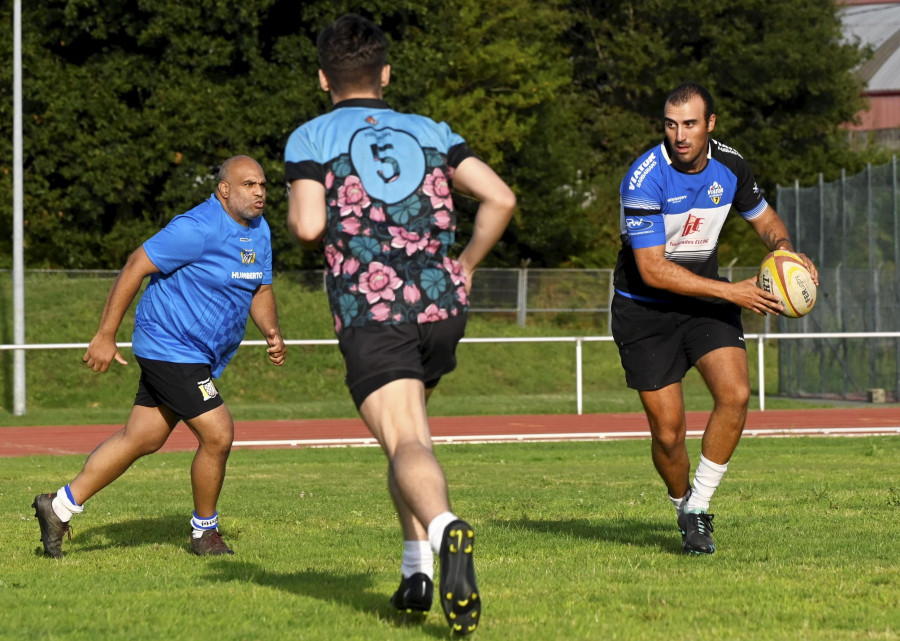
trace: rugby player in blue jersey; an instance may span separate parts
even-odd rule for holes
[[[673,90],[664,105],[665,140],[636,159],[621,185],[622,244],[614,274],[615,291],[612,308],[612,329],[629,387],[638,391],[650,425],[652,459],[674,505],[685,553],[708,554],[715,552],[710,501],[738,444],[745,423],[750,395],[749,375],[740,315],[742,307],[760,315],[780,313],[782,308],[776,296],[756,287],[756,277],[732,284],[718,275],[718,236],[732,207],[753,227],[766,249],[795,251],[783,221],[764,198],[746,161],[733,149],[709,137],[717,123],[712,98],[702,86],[688,82]],[[685,443],[686,425],[682,381],[689,368],[697,367],[713,397],[713,408],[702,439],[701,454],[692,484],[689,479],[690,463]],[[817,283],[817,272],[811,261],[800,253]]]
[[[441,377],[456,367],[455,348],[463,334],[474,270],[503,234],[517,202],[509,187],[446,125],[418,115],[395,112],[383,101],[383,89],[390,80],[390,67],[386,62],[386,39],[380,28],[360,16],[346,15],[324,30],[318,40],[320,86],[331,95],[333,110],[300,126],[290,137],[285,148],[286,178],[290,186],[288,226],[301,241],[318,247],[323,241],[327,265],[326,282],[335,328],[346,364],[346,381],[359,412],[388,458],[388,483],[404,535],[402,580],[390,602],[400,611],[428,612],[433,599],[434,552],[440,557],[440,600],[453,632],[462,635],[474,631],[480,619],[481,597],[476,588],[473,560],[474,529],[451,511],[444,474],[433,453],[425,404]],[[472,238],[457,259],[448,255],[454,241],[456,219],[451,187],[480,201]]]
[[[147,275],[150,280],[137,306],[132,347],[142,373],[133,407],[125,427],[108,438],[90,455],[77,477],[55,493],[38,495],[33,502],[45,553],[54,558],[62,557],[62,539],[73,515],[83,512],[85,501],[119,477],[140,457],[160,449],[181,419],[197,437],[199,444],[190,470],[194,507],[191,520],[190,550],[199,555],[233,554],[218,532],[217,504],[234,435],[233,419],[212,379],[219,377],[243,340],[248,314],[265,337],[269,360],[278,367],[284,363],[285,347],[279,328],[272,282],[272,255],[269,227],[262,216],[266,198],[266,181],[261,165],[248,156],[232,156],[221,165],[216,192],[206,201],[174,219],[131,254],[109,292],[98,329],[82,359],[95,372],[106,372],[113,360],[126,366],[114,339],[124,316]]]

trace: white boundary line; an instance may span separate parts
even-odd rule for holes
[[[650,438],[650,431],[590,432],[482,435],[436,436],[432,438],[434,443],[443,444],[480,444],[484,443],[596,441]],[[752,429],[745,430],[743,435],[747,437],[833,436],[855,436],[900,435],[900,426],[886,426],[882,427],[844,427],[784,429],[780,428]],[[369,437],[357,438],[258,440],[234,441],[233,447],[304,447],[317,448],[340,447],[373,447],[378,445],[376,439]],[[687,437],[702,437],[703,430],[688,430]]]

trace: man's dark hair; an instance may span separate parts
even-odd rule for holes
[[[699,84],[688,82],[680,85],[673,90],[668,96],[665,102],[666,105],[671,104],[675,106],[679,106],[689,102],[694,96],[700,96],[704,103],[704,112],[705,120],[709,123],[710,116],[715,113],[713,99],[709,92]]]
[[[386,63],[387,40],[382,30],[371,21],[356,14],[349,14],[343,16],[322,31],[317,40],[317,47],[320,66],[328,80],[331,90],[338,94],[344,94],[353,89],[379,90],[381,86],[381,72]]]

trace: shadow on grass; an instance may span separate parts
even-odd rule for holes
[[[389,603],[390,594],[372,592],[373,580],[372,575],[361,573],[339,573],[308,568],[302,571],[281,573],[268,570],[258,564],[230,559],[217,559],[210,562],[211,572],[205,577],[212,582],[228,582],[251,583],[283,591],[291,594],[313,598],[352,608],[366,615],[374,615],[380,622],[396,627],[419,626],[431,636],[446,639],[448,635],[448,627],[445,622],[437,598],[427,617],[401,615]]]
[[[182,513],[129,520],[85,528],[79,528],[79,521],[88,519],[80,516],[73,524],[73,536],[71,542],[64,538],[64,550],[67,546],[76,552],[84,552],[116,548],[169,545],[189,550],[189,537],[190,533],[189,518]]]
[[[629,519],[593,520],[582,519],[562,520],[533,520],[525,518],[516,520],[494,521],[495,525],[499,527],[524,529],[544,534],[575,537],[588,540],[600,540],[618,544],[660,548],[663,552],[682,553],[681,539],[673,517],[671,526],[666,526],[653,522]]]

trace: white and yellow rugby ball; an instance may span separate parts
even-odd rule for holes
[[[758,277],[758,285],[761,289],[774,294],[780,298],[784,308],[782,315],[793,318],[802,317],[809,313],[815,305],[817,294],[817,288],[810,273],[805,266],[803,260],[795,253],[783,250],[777,250],[768,254],[762,262]]]

